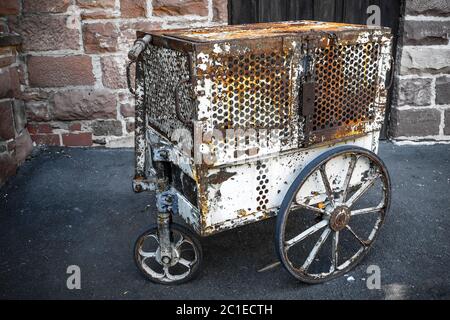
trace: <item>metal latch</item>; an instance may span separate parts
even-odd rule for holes
[[[314,81],[309,80],[309,81],[304,82],[302,86],[302,114],[303,116],[307,116],[311,115],[314,111],[315,93],[315,85]]]
[[[302,62],[303,72],[303,78],[301,91],[302,93],[302,98],[301,105],[302,115],[306,117],[310,115],[314,112],[315,92],[315,87],[314,66],[313,59],[310,54],[310,49],[309,51],[307,47],[307,54],[303,58]]]

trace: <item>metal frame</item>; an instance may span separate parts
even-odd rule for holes
[[[209,235],[241,225],[274,216],[289,185],[292,181],[292,175],[303,167],[316,156],[332,146],[343,144],[354,144],[376,152],[379,131],[382,124],[386,99],[386,75],[391,65],[391,37],[387,28],[372,28],[339,24],[305,23],[305,29],[294,34],[291,25],[273,24],[259,24],[258,28],[272,28],[276,30],[262,41],[248,37],[239,37],[210,41],[201,39],[203,32],[231,32],[241,30],[242,26],[217,27],[202,29],[187,29],[156,32],[149,35],[137,32],[139,37],[148,39],[148,44],[185,53],[188,58],[189,78],[174,84],[174,111],[181,124],[193,132],[204,132],[214,127],[211,121],[213,115],[210,108],[212,89],[211,77],[216,69],[216,61],[226,56],[237,56],[247,53],[291,52],[288,64],[290,87],[290,134],[285,141],[267,148],[260,148],[256,154],[243,153],[237,157],[221,150],[215,154],[216,160],[212,165],[194,164],[192,156],[184,154],[177,146],[177,141],[170,141],[166,133],[153,125],[149,126],[148,108],[152,108],[146,99],[146,69],[145,47],[138,42],[136,69],[136,170],[133,185],[135,191],[157,190],[159,204],[166,205],[162,193],[172,195],[170,210],[179,214],[202,236]],[[381,45],[377,74],[377,90],[372,108],[373,120],[342,127],[324,134],[316,135],[304,124],[309,122],[299,114],[298,96],[299,88],[304,85],[295,71],[304,69],[305,56],[311,59],[310,66],[314,65],[316,56],[309,49],[327,47],[334,43],[345,46],[358,44],[377,43]],[[181,173],[193,181],[197,190],[197,203],[193,203],[182,191],[167,183],[171,175],[170,163],[180,169]],[[195,112],[192,119],[185,119],[181,113],[180,90],[183,83],[191,87],[194,97]],[[271,176],[266,184],[267,196],[259,198],[258,182],[255,178],[262,175]],[[243,195],[232,190],[243,185],[250,190]],[[148,173],[154,174],[160,172],[160,166],[166,169],[163,177],[151,177]],[[234,204],[250,202],[251,206],[239,207]],[[166,216],[161,213],[162,226],[167,222]],[[261,168],[265,164],[271,172],[262,172]],[[251,30],[253,25],[244,27]]]

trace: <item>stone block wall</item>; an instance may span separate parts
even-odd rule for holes
[[[5,182],[7,178],[15,173],[18,167],[26,158],[32,150],[33,145],[30,136],[26,127],[27,123],[25,113],[25,106],[23,102],[20,98],[20,80],[24,76],[20,70],[17,49],[21,41],[20,37],[4,33],[0,33],[0,186]]]
[[[105,145],[110,147],[133,146],[134,102],[126,87],[125,72],[126,54],[135,39],[135,31],[159,28],[196,27],[227,23],[227,0],[0,0],[0,32],[15,32],[23,37],[22,52],[18,59],[20,99],[24,102],[30,135],[36,144],[72,146],[98,146]],[[450,0],[405,0],[405,13],[402,19],[403,31],[401,38],[390,123],[389,136],[396,141],[421,142],[450,142],[450,47],[449,40],[450,16]]]
[[[390,134],[392,139],[402,142],[419,142],[423,143],[450,142],[450,45],[449,41],[450,25],[450,0],[405,0],[405,13],[402,20],[403,30],[403,35],[400,41],[399,53],[397,59],[397,69],[390,123]]]
[[[134,102],[126,87],[125,68],[127,52],[134,42],[136,30],[150,30],[158,28],[196,27],[227,23],[227,0],[12,0],[0,0],[0,32],[15,32],[23,37],[22,53],[18,63],[20,71],[20,95],[23,100],[28,120],[28,127],[32,140],[37,144],[71,146],[95,146],[105,145],[110,147],[133,146],[134,114]]]

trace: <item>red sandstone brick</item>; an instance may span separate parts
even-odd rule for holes
[[[0,16],[12,15],[16,15],[19,14],[20,10],[20,0],[2,0],[0,4]]]
[[[74,90],[55,93],[53,106],[53,117],[57,120],[67,120],[71,121],[75,120],[106,119],[116,118],[116,95],[106,90]]]
[[[0,75],[0,99],[5,98],[12,98],[20,96],[20,83],[17,68],[12,67],[8,69],[5,69]]]
[[[174,16],[191,15],[208,16],[208,4],[207,0],[186,0],[181,2],[178,0],[153,0],[153,15],[158,16]]]
[[[53,132],[52,128],[49,124],[45,123],[36,123],[30,124],[30,122],[27,126],[28,132],[31,134],[44,134],[51,133]]]
[[[39,145],[46,145],[59,146],[60,144],[60,138],[58,134],[32,134],[31,137],[32,141]]]
[[[15,136],[14,122],[12,104],[11,100],[6,100],[8,101],[4,101],[0,102],[0,140],[4,140],[5,141],[14,138]]]
[[[81,124],[79,123],[73,123],[69,125],[69,131],[73,132],[74,131],[81,131]]]
[[[60,13],[65,12],[70,4],[71,0],[23,0],[23,11],[26,13]]]
[[[86,12],[82,12],[81,14],[81,18],[82,20],[97,19],[108,19],[115,18],[116,16],[114,13],[114,12],[106,10],[95,10],[97,11]]]
[[[120,0],[121,16],[123,17],[130,18],[141,17],[145,17],[146,13],[146,0]]]
[[[76,4],[81,8],[86,8],[90,9],[95,8],[114,8],[115,4],[115,0],[76,0]]]
[[[213,0],[213,21],[218,22],[227,22],[228,20],[228,8],[227,10],[228,4],[228,0]]]
[[[63,143],[64,146],[92,146],[92,133],[67,133],[69,134],[64,134],[62,135]]]
[[[96,82],[92,70],[92,65],[91,58],[88,56],[76,55],[78,56],[29,56],[27,60],[30,86],[35,87],[62,87],[72,85],[92,85]]]
[[[84,24],[82,28],[83,32],[83,37],[85,52],[88,53],[92,53],[117,52],[118,39],[119,35],[119,30],[116,25],[110,22],[100,23],[88,23]]]
[[[108,88],[119,89],[127,88],[126,78],[125,61],[127,61],[125,57],[121,57],[107,56],[101,58],[102,78],[103,85]]]
[[[23,45],[24,50],[33,51],[39,51],[60,50],[67,49],[76,50],[80,49],[79,41],[80,37],[80,33],[78,25],[79,23],[76,17],[68,15],[40,15],[29,15],[20,17],[16,17],[9,19],[9,26],[12,31],[21,35],[24,38]]]

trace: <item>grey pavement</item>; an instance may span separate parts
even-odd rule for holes
[[[281,266],[261,274],[256,271],[275,260],[274,243],[274,219],[256,223],[202,239],[204,250],[204,266],[199,278],[179,286],[167,287],[149,282],[140,275],[133,262],[132,249],[135,239],[154,219],[154,198],[152,193],[134,194],[131,189],[131,179],[133,172],[133,149],[43,149],[21,167],[17,175],[0,189],[0,298],[14,299],[267,299],[450,299],[450,145],[418,146],[398,146],[383,141],[380,148],[380,155],[386,162],[392,178],[392,205],[381,234],[368,256],[348,275],[320,285],[308,285],[297,282]],[[381,272],[381,290],[368,290],[365,280],[368,265],[379,265]],[[81,269],[81,290],[69,290],[66,286],[68,265],[78,265]],[[148,204],[151,210],[144,210]]]

